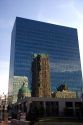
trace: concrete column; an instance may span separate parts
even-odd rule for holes
[[[44,108],[44,116],[46,116],[46,102],[44,100],[43,104]]]
[[[24,112],[24,103],[22,103],[22,112]]]
[[[2,110],[0,108],[0,122],[2,119]]]
[[[65,115],[64,114],[65,102],[64,101],[60,101],[59,104],[59,115],[61,116]]]
[[[76,115],[75,106],[75,102],[73,102],[73,111],[75,117]]]
[[[27,114],[29,112],[30,106],[32,102],[31,101],[27,101],[26,104],[27,110]]]
[[[29,110],[29,102],[26,102],[27,112],[28,114]]]
[[[8,114],[6,110],[4,112],[4,121],[6,121],[7,123],[8,119]]]

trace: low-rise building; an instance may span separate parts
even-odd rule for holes
[[[67,90],[62,90],[64,91],[58,91],[54,93],[54,97],[59,98],[76,98],[76,92],[71,91]]]

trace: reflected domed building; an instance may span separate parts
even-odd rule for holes
[[[21,88],[23,85],[23,83],[25,83],[24,88],[25,88],[27,89],[28,88],[28,93],[30,92],[29,88],[28,87],[29,87],[28,82],[29,84],[28,77],[24,76],[14,76],[12,79],[13,84],[10,85],[12,86],[8,89],[10,89],[10,93],[8,93],[8,102],[12,103],[13,104],[17,102],[18,97],[18,93]],[[25,87],[25,86],[26,86],[27,87]],[[31,94],[30,93],[30,95],[31,95]]]
[[[18,93],[18,100],[22,99],[26,97],[31,97],[31,93],[29,88],[28,87],[26,83],[23,83],[23,84],[19,90]]]

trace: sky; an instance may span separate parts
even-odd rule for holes
[[[77,28],[78,32],[79,47],[80,51],[81,63],[82,71],[83,73],[83,0],[0,0],[0,94],[2,94],[4,92],[6,95],[8,91],[9,72],[10,56],[11,37],[11,35],[12,30],[15,20],[16,16],[30,19],[37,20],[45,22],[47,22],[60,25],[72,27]]]

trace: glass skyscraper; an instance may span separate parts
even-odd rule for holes
[[[11,44],[10,66],[9,81],[9,92],[11,87],[12,82],[11,78],[14,76],[27,76],[29,80],[29,85],[31,85],[31,69],[32,55],[36,53],[36,54],[41,53],[47,54],[49,56],[51,75],[51,81],[52,91],[55,91],[57,87],[61,84],[66,84],[70,90],[76,91],[77,92],[81,92],[82,88],[82,77],[80,59],[79,49],[77,33],[77,29],[63,26],[56,25],[38,21],[16,17],[15,23],[14,26],[12,33]]]

